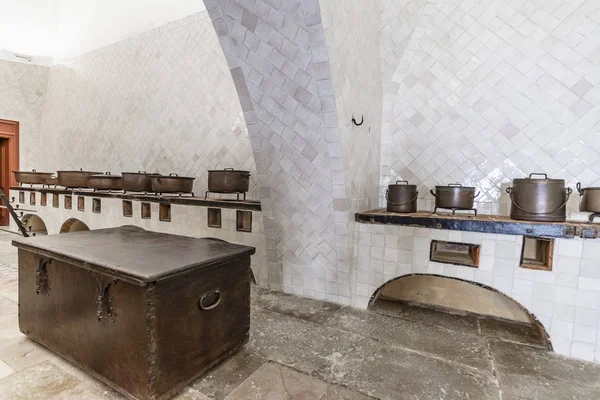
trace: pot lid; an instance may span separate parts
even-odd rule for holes
[[[392,183],[387,186],[392,187],[398,187],[415,188],[418,186],[416,185],[407,183],[409,182],[407,181],[402,180],[398,180],[394,183]]]
[[[143,171],[139,171],[137,172],[122,172],[122,175],[126,175],[124,174],[131,175],[151,175],[158,176],[161,174],[157,172],[151,173],[150,173]]]
[[[473,191],[477,188],[473,187],[469,187],[463,186],[460,184],[448,184],[450,185],[442,186],[436,186],[436,191],[444,191],[458,189],[473,190]]]
[[[231,168],[225,168],[227,169],[217,170],[208,170],[209,173],[220,172],[232,172],[239,173],[250,174],[250,171],[239,170],[235,170]]]
[[[534,185],[554,183],[564,185],[565,183],[564,179],[556,179],[548,178],[546,173],[532,173],[526,178],[517,178],[513,179],[513,184],[536,184]],[[539,178],[534,178],[537,176]]]
[[[154,179],[160,178],[177,179],[190,179],[194,180],[197,178],[193,177],[180,176],[176,174],[171,174],[169,175],[152,175],[151,178]]]
[[[115,179],[120,179],[122,178],[121,175],[114,175],[109,172],[108,172],[104,174],[97,174],[89,175],[88,178],[95,178],[102,179],[100,178]]]
[[[92,171],[74,170],[59,170],[61,171],[57,171],[57,173],[73,173],[88,174],[92,174],[99,175],[104,173],[102,172],[96,171]]]
[[[40,172],[33,170],[35,171],[11,171],[14,173],[26,174],[35,175],[51,175],[54,173],[52,172]]]

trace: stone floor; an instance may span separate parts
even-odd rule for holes
[[[380,399],[440,400],[463,399],[477,400],[492,399],[514,400],[519,399],[600,399],[600,365],[565,358],[544,350],[538,331],[529,327],[469,316],[453,315],[405,305],[380,303],[376,311],[361,311],[328,303],[295,297],[254,288],[252,302],[252,326],[250,343],[241,351],[193,383],[178,395],[178,399],[217,399],[240,400],[254,399],[351,400]],[[121,399],[121,396],[75,367],[24,337],[18,330],[17,314],[16,251],[10,245],[12,234],[0,232],[0,399]]]

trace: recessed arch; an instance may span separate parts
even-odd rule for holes
[[[548,348],[552,350],[550,336],[538,318],[519,302],[496,288],[481,283],[458,278],[434,274],[413,273],[400,276],[390,280],[381,285],[372,295],[368,305],[369,309],[376,308],[378,301],[397,301],[421,304],[428,306],[439,306],[444,309],[462,311],[471,314],[533,325],[539,329],[541,336]]]
[[[43,219],[37,215],[33,214],[26,214],[22,217],[21,221],[27,231],[36,236],[39,235],[47,235],[48,233],[47,227]]]
[[[62,225],[60,229],[59,233],[69,233],[81,231],[86,231],[91,229],[84,223],[80,220],[76,218],[70,218],[65,221]]]

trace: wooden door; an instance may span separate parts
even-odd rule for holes
[[[0,186],[6,195],[9,196],[9,190],[11,186],[16,186],[17,184],[12,171],[19,170],[19,126],[18,122],[5,120],[0,119]],[[7,226],[9,223],[9,212],[5,209],[0,209],[0,226]]]

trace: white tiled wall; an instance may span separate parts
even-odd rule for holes
[[[480,209],[486,212],[507,212],[498,205],[503,193],[500,186],[532,172],[545,172],[554,177],[564,178],[573,187],[578,180],[588,186],[600,184],[600,173],[595,166],[600,158],[600,2],[593,0],[522,1],[494,0],[478,1],[466,0],[430,1],[383,0],[384,12],[382,33],[385,85],[384,120],[382,138],[382,178],[381,197],[388,182],[400,177],[420,185],[421,197],[431,199],[428,190],[437,184],[456,182],[473,185],[482,190]]]
[[[367,224],[356,224],[358,230],[355,254],[357,289],[354,299],[354,306],[366,308],[371,297],[380,286],[393,279],[408,274],[435,274],[483,284],[493,288],[512,298],[537,317],[550,335],[555,351],[565,355],[600,362],[600,248],[600,240],[555,239],[554,263],[552,272],[520,268],[520,258],[523,236],[488,234],[387,225]],[[480,266],[476,268],[433,262],[429,261],[431,240],[440,240],[481,245]]]
[[[85,211],[78,211],[77,195],[72,196],[72,210],[64,209],[64,194],[59,194],[59,207],[54,209],[52,201],[52,194],[47,194],[47,206],[41,206],[41,193],[36,192],[36,205],[31,205],[29,192],[25,192],[25,203],[20,205],[21,209],[34,211],[29,213],[40,217],[44,222],[49,234],[59,234],[62,226],[69,218],[75,218],[86,224],[91,229],[97,229],[129,225],[135,225],[149,230],[195,237],[216,237],[234,243],[249,245],[256,248],[256,254],[252,256],[251,263],[256,280],[259,285],[269,287],[268,279],[266,246],[264,228],[262,223],[261,212],[252,211],[252,232],[237,232],[236,227],[236,210],[223,208],[221,212],[221,228],[211,228],[207,226],[207,213],[208,207],[173,204],[171,208],[171,222],[164,222],[159,220],[159,203],[151,203],[151,219],[141,219],[141,201],[133,201],[133,217],[123,217],[122,200],[113,198],[101,198],[101,213],[92,213],[92,196],[84,196],[85,202]],[[10,190],[10,197],[18,198],[18,190]],[[10,229],[15,231],[19,230],[11,219]],[[24,210],[24,215],[29,214]]]
[[[41,147],[35,153],[35,167],[39,170],[80,169],[117,172],[142,170],[197,177],[194,188],[198,194],[203,194],[207,186],[207,170],[230,167],[251,171],[251,190],[248,197],[259,199],[254,159],[239,101],[213,26],[205,11],[76,58],[69,62],[51,68],[41,131]]]
[[[23,169],[30,169],[37,168],[37,155],[41,151],[40,142],[40,126],[42,118],[43,106],[46,94],[49,71],[48,67],[36,65],[0,60],[0,119],[18,121],[20,133],[20,164]]]

